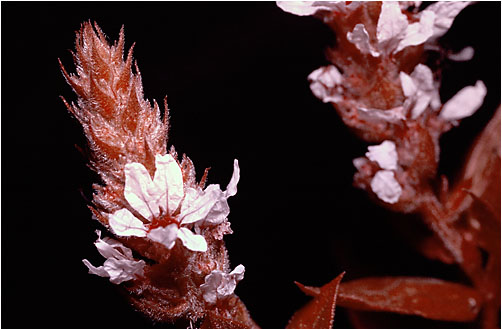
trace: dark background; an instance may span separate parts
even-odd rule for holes
[[[375,205],[365,193],[352,187],[352,159],[363,155],[367,147],[346,128],[330,105],[322,103],[311,94],[306,77],[314,69],[326,64],[325,49],[334,43],[334,35],[322,22],[311,17],[300,17],[282,12],[273,2],[185,3],[97,3],[30,3],[2,2],[2,291],[2,328],[107,328],[152,327],[151,323],[132,310],[108,280],[90,275],[81,260],[88,257],[95,265],[102,262],[93,244],[97,226],[86,206],[86,199],[91,196],[91,184],[98,179],[86,166],[86,161],[74,146],[85,146],[85,139],[78,123],[66,110],[59,96],[75,101],[75,96],[62,77],[57,62],[59,57],[71,73],[75,71],[69,51],[74,45],[74,33],[85,20],[97,21],[110,40],[115,40],[123,23],[125,27],[127,49],[136,41],[135,56],[142,74],[146,98],[161,101],[167,94],[171,113],[170,145],[174,145],[179,154],[185,153],[194,161],[199,179],[205,167],[211,167],[209,182],[226,186],[231,176],[233,158],[239,158],[241,174],[237,195],[229,200],[231,208],[230,221],[235,234],[225,237],[232,265],[245,264],[247,274],[236,290],[259,325],[266,328],[283,328],[293,312],[309,300],[293,284],[294,280],[318,287],[346,270],[346,280],[367,276],[396,275],[430,276],[457,281],[464,280],[456,268],[429,261],[418,255],[407,243],[408,239],[401,231],[402,227],[422,229],[414,217],[395,215]],[[442,41],[444,45],[457,51],[470,44],[477,50],[474,59],[466,63],[445,62],[441,94],[443,103],[458,90],[481,79],[487,84],[488,92],[483,108],[441,139],[442,152],[439,172],[455,178],[469,145],[489,119],[500,102],[500,2],[474,4],[463,11]],[[415,327],[463,326],[458,324],[435,323],[408,317]],[[339,307],[335,327],[349,327],[346,311]]]

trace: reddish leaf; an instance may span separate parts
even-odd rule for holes
[[[483,131],[474,144],[467,159],[463,174],[463,180],[472,179],[472,186],[468,189],[477,196],[484,200],[495,212],[495,214],[500,214],[501,210],[501,194],[500,185],[501,173],[500,175],[501,163],[501,111],[500,105],[493,117],[483,130]]]
[[[418,248],[421,253],[429,259],[442,261],[444,263],[448,264],[452,264],[456,261],[451,254],[444,246],[441,241],[440,242],[436,236],[431,236],[423,239],[419,244]]]
[[[436,320],[466,322],[474,320],[478,314],[482,300],[478,292],[474,289],[463,285],[430,278],[396,277],[384,277],[380,278],[365,278],[341,284],[338,299],[339,306],[361,310],[372,311],[393,312],[403,314],[416,315]]]
[[[249,327],[244,324],[225,317],[219,315],[211,310],[204,319],[200,327],[202,329],[245,329]]]
[[[333,324],[337,297],[338,293],[339,284],[345,273],[343,272],[333,280],[320,288],[308,287],[296,282],[295,282],[306,295],[314,296],[314,299],[295,313],[290,320],[286,328],[309,329],[321,329],[332,328]]]

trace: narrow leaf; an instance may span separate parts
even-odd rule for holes
[[[340,286],[338,301],[339,306],[360,310],[390,312],[420,316],[436,320],[466,322],[474,320],[478,314],[482,301],[480,294],[475,289],[463,285],[430,278],[406,277],[382,277],[380,278],[366,278],[344,283]]]
[[[307,287],[299,283],[295,282],[300,288],[304,292],[309,295],[314,296],[314,299],[295,313],[290,320],[286,328],[307,329],[330,329],[333,325],[336,303],[340,282],[346,272],[343,272],[333,280],[320,288]]]

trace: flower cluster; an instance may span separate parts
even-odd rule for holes
[[[237,160],[234,161],[234,172],[226,190],[222,192],[218,184],[209,185],[204,191],[199,185],[184,185],[182,171],[177,161],[169,153],[163,156],[156,155],[156,169],[153,181],[144,166],[139,163],[130,163],[125,166],[125,179],[124,196],[133,212],[126,208],[120,209],[109,215],[108,222],[112,232],[116,235],[122,237],[134,236],[139,237],[145,237],[154,242],[160,243],[168,249],[172,249],[178,238],[188,250],[206,253],[208,246],[204,236],[200,234],[204,227],[213,227],[221,224],[226,221],[230,210],[227,202],[227,198],[236,194],[240,173]],[[136,268],[131,268],[126,262],[113,265],[126,275],[122,281],[134,278],[134,274],[140,274]],[[113,276],[106,272],[97,269],[84,260],[91,273],[104,277],[110,277],[111,283],[116,283]],[[97,248],[104,257],[109,258],[104,264],[110,261],[109,256],[102,253],[100,247],[96,244]],[[192,231],[190,227],[194,229],[196,233]]]
[[[180,162],[173,146],[167,153],[168,109],[165,103],[164,119],[156,102],[151,103],[144,99],[140,74],[137,67],[133,72],[132,47],[124,61],[124,33],[122,29],[117,43],[111,46],[97,24],[84,23],[77,34],[75,54],[76,74],[69,74],[61,64],[63,75],[78,96],[77,104],[70,104],[63,99],[68,109],[81,123],[89,143],[92,167],[101,177],[103,185],[94,185],[95,194],[90,208],[94,216],[116,239],[102,238],[99,230],[95,246],[105,259],[103,266],[96,267],[87,260],[82,260],[91,274],[109,278],[112,283],[121,285],[126,291],[131,304],[153,320],[172,322],[180,319],[213,322],[229,319],[249,327],[255,326],[242,302],[233,294],[236,284],[243,278],[244,268],[241,264],[231,273],[223,236],[232,232],[227,218],[230,212],[227,199],[236,194],[240,173],[238,161],[234,160],[232,177],[224,192],[217,183],[206,186],[207,170],[197,184],[193,162],[184,154]]]
[[[333,1],[323,2],[279,2],[278,6],[288,12],[302,16],[314,15],[322,19],[335,30],[339,46],[330,55],[333,64],[315,70],[308,77],[313,94],[324,102],[333,103],[347,125],[355,129],[365,140],[383,143],[377,147],[369,147],[370,151],[365,157],[353,160],[358,172],[355,178],[356,185],[373,192],[383,203],[396,204],[403,197],[398,207],[409,212],[417,207],[411,205],[420,188],[409,178],[425,176],[435,171],[439,150],[438,137],[461,119],[472,115],[482,104],[487,91],[483,82],[477,81],[475,85],[463,88],[445,104],[441,103],[439,91],[440,84],[429,67],[415,62],[420,59],[425,50],[438,50],[437,39],[446,33],[461,10],[471,2],[439,2],[429,5],[420,11],[421,2],[400,2],[388,1],[376,3]],[[433,155],[420,173],[409,173],[421,170],[416,165],[410,169],[410,159],[418,157],[431,150]],[[376,150],[388,160],[392,160],[392,168],[383,165],[375,159]],[[472,48],[467,48],[455,57],[461,60],[472,58]],[[376,10],[380,12],[376,20],[372,18]],[[428,140],[431,145],[425,148],[423,140]]]

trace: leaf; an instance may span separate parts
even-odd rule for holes
[[[418,247],[419,251],[426,257],[433,260],[438,260],[444,263],[449,264],[454,264],[455,260],[452,256],[450,252],[446,249],[442,243],[436,236],[430,236],[423,239],[420,243]]]
[[[295,282],[304,293],[314,297],[314,299],[308,303],[294,314],[290,320],[286,328],[309,329],[321,329],[332,328],[333,325],[336,303],[340,282],[346,272],[343,272],[330,282],[319,288],[305,286],[299,283]]]
[[[200,327],[202,329],[245,329],[250,328],[244,324],[234,320],[222,316],[213,311],[210,311],[202,323]]]
[[[472,184],[469,190],[488,204],[495,212],[495,214],[500,214],[501,209],[500,205],[501,195],[500,185],[501,153],[501,111],[499,107],[490,121],[476,140],[465,162],[465,167],[463,171],[462,180],[472,179]]]
[[[383,277],[379,278],[366,278],[344,283],[339,288],[338,305],[343,307],[367,311],[373,311],[392,312],[401,314],[416,315],[436,320],[466,322],[474,320],[479,312],[482,301],[480,294],[474,289],[463,285],[430,278],[408,277]]]

